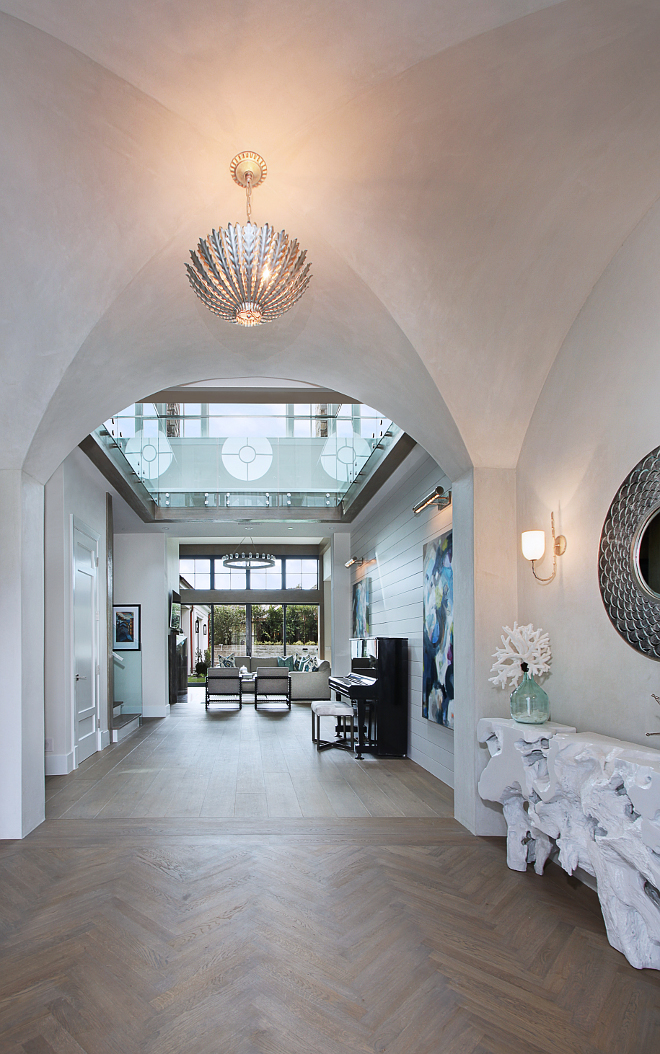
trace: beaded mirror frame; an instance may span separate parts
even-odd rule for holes
[[[649,523],[660,510],[660,447],[657,447],[636,465],[620,486],[611,504],[602,529],[599,550],[599,582],[602,599],[608,615],[614,627],[629,645],[650,658],[660,661],[660,596],[651,590],[642,576],[639,565],[639,547],[644,532]]]

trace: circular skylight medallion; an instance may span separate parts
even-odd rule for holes
[[[352,481],[369,458],[371,451],[369,442],[355,433],[353,436],[345,437],[333,436],[329,437],[324,445],[320,460],[323,468],[332,478],[342,482]]]
[[[170,467],[174,455],[170,444],[166,436],[160,432],[155,436],[146,436],[142,430],[138,430],[135,435],[128,440],[124,453],[132,468],[141,479],[157,479]]]
[[[234,478],[244,481],[254,481],[264,476],[271,466],[273,458],[272,447],[268,439],[264,437],[253,437],[249,438],[231,437],[225,440],[222,451],[222,459],[224,467]]]

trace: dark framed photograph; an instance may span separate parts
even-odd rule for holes
[[[141,605],[113,605],[113,650],[119,651],[124,650],[140,650],[141,614]]]

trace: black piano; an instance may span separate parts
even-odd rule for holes
[[[351,674],[345,677],[330,676],[330,689],[335,692],[337,700],[349,698],[357,715],[358,737],[356,747],[358,760],[367,752],[386,757],[402,757],[407,755],[408,723],[408,641],[404,638],[369,637],[351,639]]]

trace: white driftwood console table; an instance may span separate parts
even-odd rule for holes
[[[508,828],[507,863],[514,870],[525,870],[530,862],[541,875],[546,859],[557,846],[559,864],[571,875],[578,866],[595,878],[609,941],[637,968],[660,969],[660,752],[549,722],[543,725],[522,725],[510,719],[484,718],[478,724],[478,741],[486,744],[491,756],[478,782],[481,798],[502,803]]]

